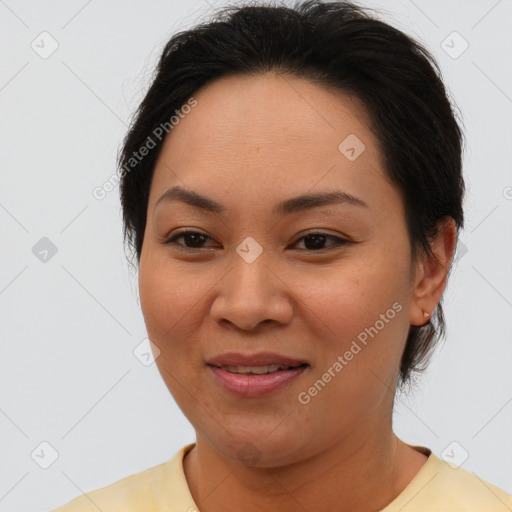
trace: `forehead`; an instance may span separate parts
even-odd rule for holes
[[[150,199],[150,207],[170,186],[179,185],[202,191],[216,190],[228,195],[248,198],[257,192],[261,197],[268,198],[287,196],[306,192],[316,187],[327,188],[341,187],[356,195],[382,195],[382,187],[388,185],[377,140],[371,129],[369,117],[364,106],[358,99],[313,83],[305,79],[266,73],[261,75],[233,76],[220,79],[194,93],[197,105],[179,121],[166,138],[155,169]]]
[[[203,154],[205,148],[222,151],[226,145],[236,142],[242,144],[241,151],[251,148],[275,150],[286,152],[283,142],[306,144],[307,149],[317,148],[319,152],[336,150],[340,141],[352,132],[370,146],[376,142],[369,126],[369,117],[361,101],[355,97],[317,85],[303,78],[285,76],[269,73],[257,75],[236,75],[217,80],[198,91],[194,96],[198,104],[173,130],[168,138],[170,146],[179,146],[180,139],[186,138],[190,144],[195,143],[194,155]],[[293,147],[294,153],[299,148]]]

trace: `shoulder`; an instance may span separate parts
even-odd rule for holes
[[[154,501],[155,491],[154,487],[157,476],[163,464],[126,477],[102,488],[87,492],[75,498],[68,503],[52,511],[53,512],[96,512],[101,509],[104,512],[115,512],[123,510],[143,510],[142,505],[145,511],[153,510],[155,506]],[[138,506],[142,508],[134,508]]]
[[[437,481],[434,487],[439,490],[439,494],[454,500],[461,510],[466,510],[474,512],[480,511],[491,512],[503,512],[512,510],[512,496],[504,490],[489,482],[481,478],[476,474],[461,467],[453,467],[444,461],[436,457],[436,464],[438,468]]]
[[[135,474],[123,478],[109,485],[83,494],[51,512],[99,512],[127,512],[160,512],[166,504],[170,504],[175,500],[181,500],[185,490],[183,486],[185,482],[182,467],[182,457],[188,446],[181,449],[168,461]]]
[[[399,510],[403,512],[429,512],[433,510],[451,512],[510,512],[512,508],[512,496],[502,489],[488,482],[477,475],[461,467],[452,466],[432,453],[425,465],[407,487],[383,512],[394,512]]]

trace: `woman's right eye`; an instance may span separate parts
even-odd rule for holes
[[[205,242],[206,239],[212,239],[209,236],[199,232],[191,231],[184,231],[177,234],[172,237],[164,242],[162,242],[166,245],[170,245],[172,243],[176,243],[176,240],[182,238],[185,240],[185,244],[178,243],[180,245],[186,248],[195,249],[201,248],[199,245]],[[192,245],[188,245],[189,242]]]

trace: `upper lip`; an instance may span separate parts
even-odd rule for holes
[[[286,366],[299,366],[307,363],[303,360],[293,358],[275,353],[265,352],[253,354],[229,353],[222,354],[207,361],[207,364],[219,367],[222,366],[242,366],[251,367],[271,365]]]

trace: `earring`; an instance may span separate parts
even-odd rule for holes
[[[424,326],[428,325],[430,322],[430,318],[428,317],[432,316],[427,312],[425,310],[423,313],[424,318],[427,319],[425,324],[424,322],[423,326]]]

